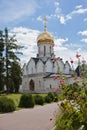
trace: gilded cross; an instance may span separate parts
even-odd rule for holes
[[[44,31],[46,31],[46,26],[47,18],[45,16],[43,20],[44,20]]]

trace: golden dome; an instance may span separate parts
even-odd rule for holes
[[[44,32],[40,34],[37,38],[37,44],[45,43],[49,43],[53,45],[54,43],[54,38],[53,37],[49,32],[45,31]]]

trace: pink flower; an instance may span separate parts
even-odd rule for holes
[[[60,89],[59,88],[55,88],[54,91],[56,92],[60,92]]]
[[[53,61],[57,61],[59,58],[54,57],[53,60]]]
[[[59,84],[63,83],[63,81],[61,78],[59,82],[61,83]]]
[[[55,81],[58,77],[59,76],[53,76],[53,77]]]
[[[62,79],[59,80],[60,85],[63,85],[64,84],[64,80]]]
[[[76,57],[77,58],[78,58],[82,55],[79,55],[77,52]]]

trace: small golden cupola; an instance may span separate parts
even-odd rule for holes
[[[44,21],[44,32],[41,33],[37,38],[37,44],[42,44],[42,43],[54,45],[54,39],[52,35],[48,32],[46,28],[46,24],[47,20],[45,16]]]

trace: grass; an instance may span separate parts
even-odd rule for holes
[[[18,110],[23,109],[19,107],[19,105],[20,99],[23,94],[19,93],[17,94],[0,94],[0,97],[4,96],[8,98],[13,100],[16,106],[16,110]],[[35,95],[39,95],[43,97],[43,98],[47,96],[47,94],[32,94],[33,98]],[[47,104],[45,101],[44,104]],[[61,97],[60,95],[60,97],[59,100]],[[1,113],[0,112],[0,114],[1,114]]]

